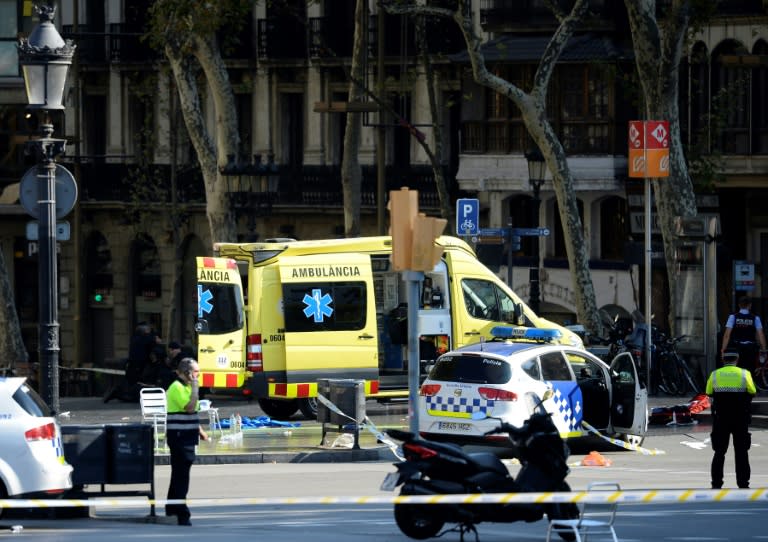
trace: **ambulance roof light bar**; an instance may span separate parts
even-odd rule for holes
[[[547,329],[522,327],[496,326],[491,329],[491,335],[495,338],[499,339],[520,340],[527,340],[543,342],[550,342],[558,340],[562,337],[562,333],[556,329]]]

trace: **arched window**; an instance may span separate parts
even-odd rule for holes
[[[533,197],[526,195],[521,195],[510,198],[509,203],[509,217],[513,228],[529,228],[536,227],[539,225],[534,223],[533,216]],[[515,255],[520,256],[534,256],[534,243],[538,240],[533,237],[522,237],[520,241],[520,251]]]
[[[611,196],[601,202],[599,211],[600,217],[600,239],[601,259],[610,260],[624,260],[624,245],[629,236],[628,227],[628,209],[626,200],[617,196]]]
[[[752,154],[768,154],[768,100],[765,99],[768,94],[768,43],[764,40],[759,40],[755,45],[753,49],[753,54],[763,61],[753,67],[752,88],[752,104],[753,108],[752,121],[753,132],[752,135]]]
[[[134,324],[145,322],[149,323],[157,334],[162,332],[162,286],[160,261],[157,247],[153,239],[145,234],[141,234],[133,242],[132,253],[133,270]]]
[[[749,154],[749,118],[750,70],[741,62],[747,53],[743,45],[734,40],[725,40],[712,53],[712,80],[711,131],[715,147],[725,154]]]
[[[563,225],[560,218],[559,207],[555,199],[555,202],[553,206],[554,212],[554,228],[551,229],[551,235],[554,235],[554,250],[552,256],[555,258],[567,258],[566,246],[563,231]],[[580,219],[583,227],[584,219],[584,208],[582,200],[577,200],[578,210]]]
[[[692,47],[690,54],[681,65],[681,74],[680,109],[682,138],[686,144],[700,148],[702,152],[709,152],[709,142],[707,118],[709,110],[710,85],[709,80],[709,57],[706,45],[700,42]]]

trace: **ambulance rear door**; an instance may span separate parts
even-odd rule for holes
[[[200,385],[205,387],[228,388],[242,388],[245,378],[245,357],[244,352],[245,320],[242,283],[236,260],[224,258],[197,257],[197,295],[198,301],[196,330],[198,335],[198,361],[200,368]]]
[[[314,389],[318,378],[336,378],[378,380],[378,346],[375,299],[370,256],[362,254],[343,254],[335,253],[309,256],[281,257],[279,261],[285,328],[286,377],[289,391],[299,386],[298,396],[303,396],[302,389]]]

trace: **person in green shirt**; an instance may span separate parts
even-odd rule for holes
[[[168,500],[185,500],[189,489],[191,467],[195,459],[197,445],[200,439],[208,441],[208,436],[200,425],[198,416],[199,404],[199,386],[198,382],[199,368],[197,362],[191,358],[184,358],[179,363],[177,373],[180,378],[170,385],[166,393],[167,401],[167,442],[170,452],[171,477],[167,496]],[[167,504],[166,509],[166,516],[177,516],[178,525],[191,525],[189,509],[186,504]]]

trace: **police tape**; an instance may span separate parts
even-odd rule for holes
[[[399,445],[385,434],[380,431],[366,415],[364,419],[364,423],[360,423],[356,420],[339,409],[334,403],[318,392],[317,395],[317,400],[330,410],[337,414],[350,420],[360,427],[362,427],[374,435],[378,441],[388,446],[398,460],[403,461],[404,459]]]
[[[11,508],[57,508],[76,507],[135,508],[153,505],[160,507],[169,504],[185,504],[191,507],[201,507],[299,505],[326,505],[419,504],[530,504],[564,503],[619,504],[634,505],[668,503],[761,502],[768,501],[768,488],[747,489],[666,489],[660,490],[646,489],[613,491],[601,490],[560,492],[504,493],[389,496],[332,496],[265,498],[199,498],[182,500],[176,499],[163,500],[128,498],[119,499],[109,498],[75,499],[0,499],[0,509]]]
[[[662,455],[667,453],[663,450],[643,448],[642,446],[617,439],[612,438],[602,434],[597,430],[585,421],[582,420],[581,424],[586,429],[600,438],[610,443],[628,450],[635,451],[645,455]]]

